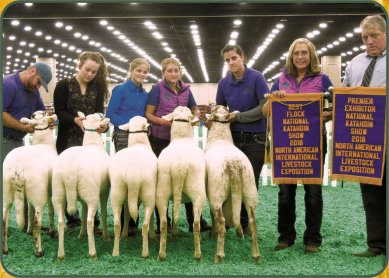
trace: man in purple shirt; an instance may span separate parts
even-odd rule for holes
[[[219,81],[216,98],[216,103],[221,105],[228,106],[230,112],[237,111],[240,112],[229,117],[231,124],[231,129],[234,145],[240,149],[249,159],[253,167],[256,185],[258,189],[258,182],[264,159],[266,136],[266,120],[262,115],[262,108],[266,100],[263,96],[270,91],[263,74],[255,70],[248,68],[244,63],[244,54],[242,48],[238,45],[227,45],[221,50],[221,55],[229,67],[230,73]],[[242,203],[241,216],[241,224],[245,234],[249,234],[247,211]]]
[[[3,163],[7,154],[17,147],[23,146],[23,137],[28,133],[34,133],[34,124],[22,124],[19,120],[23,117],[30,118],[35,111],[41,110],[45,111],[46,109],[40,96],[39,89],[41,85],[48,91],[47,84],[52,80],[52,73],[50,67],[44,63],[38,62],[24,71],[20,70],[13,74],[8,75],[3,78],[3,127],[2,150],[2,161]],[[50,128],[54,128],[54,122],[50,124]],[[25,213],[26,215],[28,206],[25,206]],[[28,217],[24,217],[27,223]]]

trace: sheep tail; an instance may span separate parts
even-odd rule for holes
[[[138,208],[138,201],[139,191],[139,187],[134,187],[130,190],[128,190],[128,202],[129,212],[132,219],[136,222],[139,213]]]
[[[176,224],[177,223],[179,218],[180,209],[182,198],[182,194],[184,182],[184,178],[180,176],[176,176],[175,179],[172,179],[173,189],[173,222],[174,220]]]
[[[75,214],[77,210],[77,186],[78,182],[70,177],[66,178],[68,179],[65,185],[66,196],[67,204],[67,212],[71,215]]]
[[[230,176],[231,191],[232,207],[232,220],[234,227],[237,227],[240,223],[240,216],[242,200],[242,181],[240,171],[239,169],[242,167],[238,167],[235,165],[230,165],[230,163],[227,167],[229,168]]]
[[[17,223],[20,229],[23,229],[25,225],[25,217],[24,213],[25,207],[25,185],[23,184],[14,189],[15,205],[15,209],[16,213]]]

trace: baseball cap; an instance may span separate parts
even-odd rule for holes
[[[47,92],[48,92],[48,83],[51,81],[52,77],[52,72],[50,67],[45,63],[41,62],[38,62],[33,65],[37,72],[40,76],[42,86],[44,87]]]

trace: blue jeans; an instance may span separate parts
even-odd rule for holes
[[[3,135],[2,154],[2,161],[3,163],[6,156],[6,155],[14,149],[18,147],[20,147],[24,145],[23,143],[23,139],[17,139],[6,136]]]
[[[19,139],[8,137],[10,136],[3,135],[2,155],[2,163],[4,163],[4,160],[7,155],[14,149],[18,147],[24,146],[23,139]],[[24,214],[25,216],[25,223],[24,230],[26,230],[28,225],[28,203],[26,199],[25,200]]]
[[[260,174],[264,163],[265,148],[266,140],[266,133],[250,133],[236,132],[232,132],[233,141],[235,146],[243,152],[248,158],[253,168],[256,186],[258,190],[258,186]],[[243,230],[248,227],[248,215],[245,207],[242,202],[241,210],[241,214],[240,219]]]

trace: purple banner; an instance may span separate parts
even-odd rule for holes
[[[300,182],[322,184],[322,154],[321,149],[322,139],[321,112],[322,108],[321,103],[321,96],[318,101],[317,94],[314,93],[316,101],[286,101],[284,97],[281,102],[273,101],[271,106],[272,112],[272,162],[274,183],[296,183]]]
[[[386,118],[385,113],[386,95],[380,95],[362,94],[356,90],[351,93],[337,93],[334,90],[334,104],[335,110],[333,120],[332,166],[331,169],[332,179],[340,178],[353,181],[353,179],[347,177],[358,177],[357,181],[372,184],[381,184],[384,157],[385,155],[385,124]],[[367,88],[360,89],[365,92]]]

